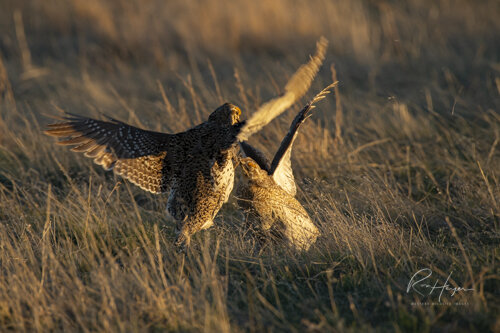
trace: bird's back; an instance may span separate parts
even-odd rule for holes
[[[275,183],[271,176],[262,175],[261,179],[257,181],[250,179],[242,183],[238,190],[238,204],[247,214],[248,218],[247,223],[250,228],[258,231],[275,235],[280,235],[286,239],[294,247],[301,250],[307,250],[311,244],[315,242],[319,232],[317,228],[313,223],[303,206],[292,196]]]

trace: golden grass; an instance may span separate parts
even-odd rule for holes
[[[371,331],[496,331],[500,326],[498,319],[500,187],[500,63],[498,6],[495,1],[326,1],[203,1],[50,0],[17,2],[0,1],[0,269],[0,331]],[[182,131],[206,119],[209,113],[225,100],[240,105],[247,115],[269,98],[281,92],[288,78],[314,48],[314,43],[322,34],[331,41],[326,62],[307,99],[336,76],[341,82],[336,97],[328,97],[313,112],[294,144],[293,165],[300,189],[298,197],[323,234],[309,253],[296,253],[277,245],[261,250],[241,226],[242,216],[233,200],[223,207],[213,229],[199,233],[186,256],[175,253],[173,223],[165,214],[166,196],[152,196],[92,164],[88,159],[57,146],[40,132],[57,109],[95,117],[101,112],[138,126],[165,131]],[[421,268],[431,268],[441,284],[452,271],[451,285],[474,288],[474,292],[463,292],[445,301],[468,303],[415,306],[411,303],[437,299],[405,293],[410,277]],[[302,107],[299,103],[253,138],[252,142],[272,157],[296,112]]]

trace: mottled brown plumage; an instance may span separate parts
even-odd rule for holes
[[[166,209],[178,223],[177,245],[189,245],[191,235],[200,230],[211,226],[215,216],[232,191],[234,180],[234,161],[237,157],[239,136],[246,138],[259,130],[287,108],[307,91],[324,58],[327,40],[322,39],[318,42],[316,55],[293,75],[285,88],[284,94],[266,103],[249,118],[247,122],[240,122],[241,111],[238,107],[227,103],[216,109],[209,117],[207,121],[187,131],[175,134],[159,133],[140,129],[111,118],[106,121],[97,120],[69,114],[63,118],[64,122],[50,125],[45,134],[65,139],[57,143],[64,145],[75,145],[72,150],[78,152],[85,152],[85,156],[93,158],[95,163],[122,176],[143,189],[156,194],[170,192]]]
[[[286,239],[291,246],[299,250],[307,250],[316,240],[320,233],[301,204],[295,199],[296,187],[291,166],[291,149],[300,125],[307,119],[309,111],[314,108],[313,103],[323,98],[336,83],[334,83],[323,90],[317,95],[296,115],[271,164],[262,152],[245,142],[241,143],[242,150],[247,157],[241,158],[240,162],[244,178],[243,184],[238,187],[237,200],[238,204],[247,214],[247,226],[256,233],[261,240],[281,238]]]
[[[87,157],[93,158],[95,163],[122,176],[143,189],[156,194],[170,192],[167,210],[178,222],[178,245],[188,245],[191,235],[200,229],[210,227],[214,217],[231,192],[234,180],[234,166],[233,161],[237,153],[236,136],[242,124],[239,120],[241,112],[237,106],[226,103],[213,112],[207,121],[185,132],[174,134],[167,134],[143,130],[112,119],[103,121],[72,115],[66,115],[64,123],[49,125],[50,129],[44,132],[49,135],[68,138],[57,143],[63,145],[76,145],[72,150],[78,152],[84,152]]]
[[[299,250],[307,250],[311,244],[315,242],[319,232],[317,228],[311,221],[309,216],[301,204],[291,195],[278,185],[266,171],[262,169],[250,158],[245,158],[241,160],[242,170],[247,182],[239,188],[237,196],[239,205],[247,214],[247,226],[258,236],[261,241],[284,238],[293,247]]]

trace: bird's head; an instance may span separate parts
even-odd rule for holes
[[[263,180],[269,177],[266,171],[261,168],[252,158],[248,157],[244,158],[240,158],[240,164],[243,171],[243,175],[250,180],[254,180],[255,181],[259,180]]]
[[[209,117],[208,121],[214,121],[220,124],[231,125],[231,126],[240,123],[241,112],[240,108],[234,105],[229,103],[225,103],[212,112]]]

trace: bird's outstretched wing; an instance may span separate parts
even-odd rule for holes
[[[268,172],[273,178],[277,184],[287,192],[293,196],[296,194],[296,187],[291,165],[291,154],[292,146],[298,132],[300,126],[308,117],[309,112],[315,107],[314,103],[326,97],[332,88],[339,83],[335,82],[326,87],[311,100],[296,116],[292,122],[288,132],[282,141],[279,148],[274,157]]]
[[[161,133],[143,130],[126,124],[111,118],[107,121],[102,121],[70,114],[66,114],[61,118],[64,122],[48,125],[49,129],[44,132],[45,134],[61,138],[60,145],[73,145],[72,151],[82,152],[88,157],[93,158],[95,163],[122,176],[143,189],[155,193],[163,193],[169,191],[172,174],[172,165],[168,162],[174,159],[167,158],[168,148],[173,142],[175,135]]]
[[[249,118],[241,129],[237,137],[239,141],[246,141],[253,134],[258,131],[276,117],[278,116],[288,108],[296,101],[304,95],[309,88],[321,65],[324,59],[327,45],[328,43],[326,39],[322,37],[317,43],[316,48],[316,53],[307,64],[302,65],[290,79],[285,87],[285,93],[282,95],[265,103]]]

